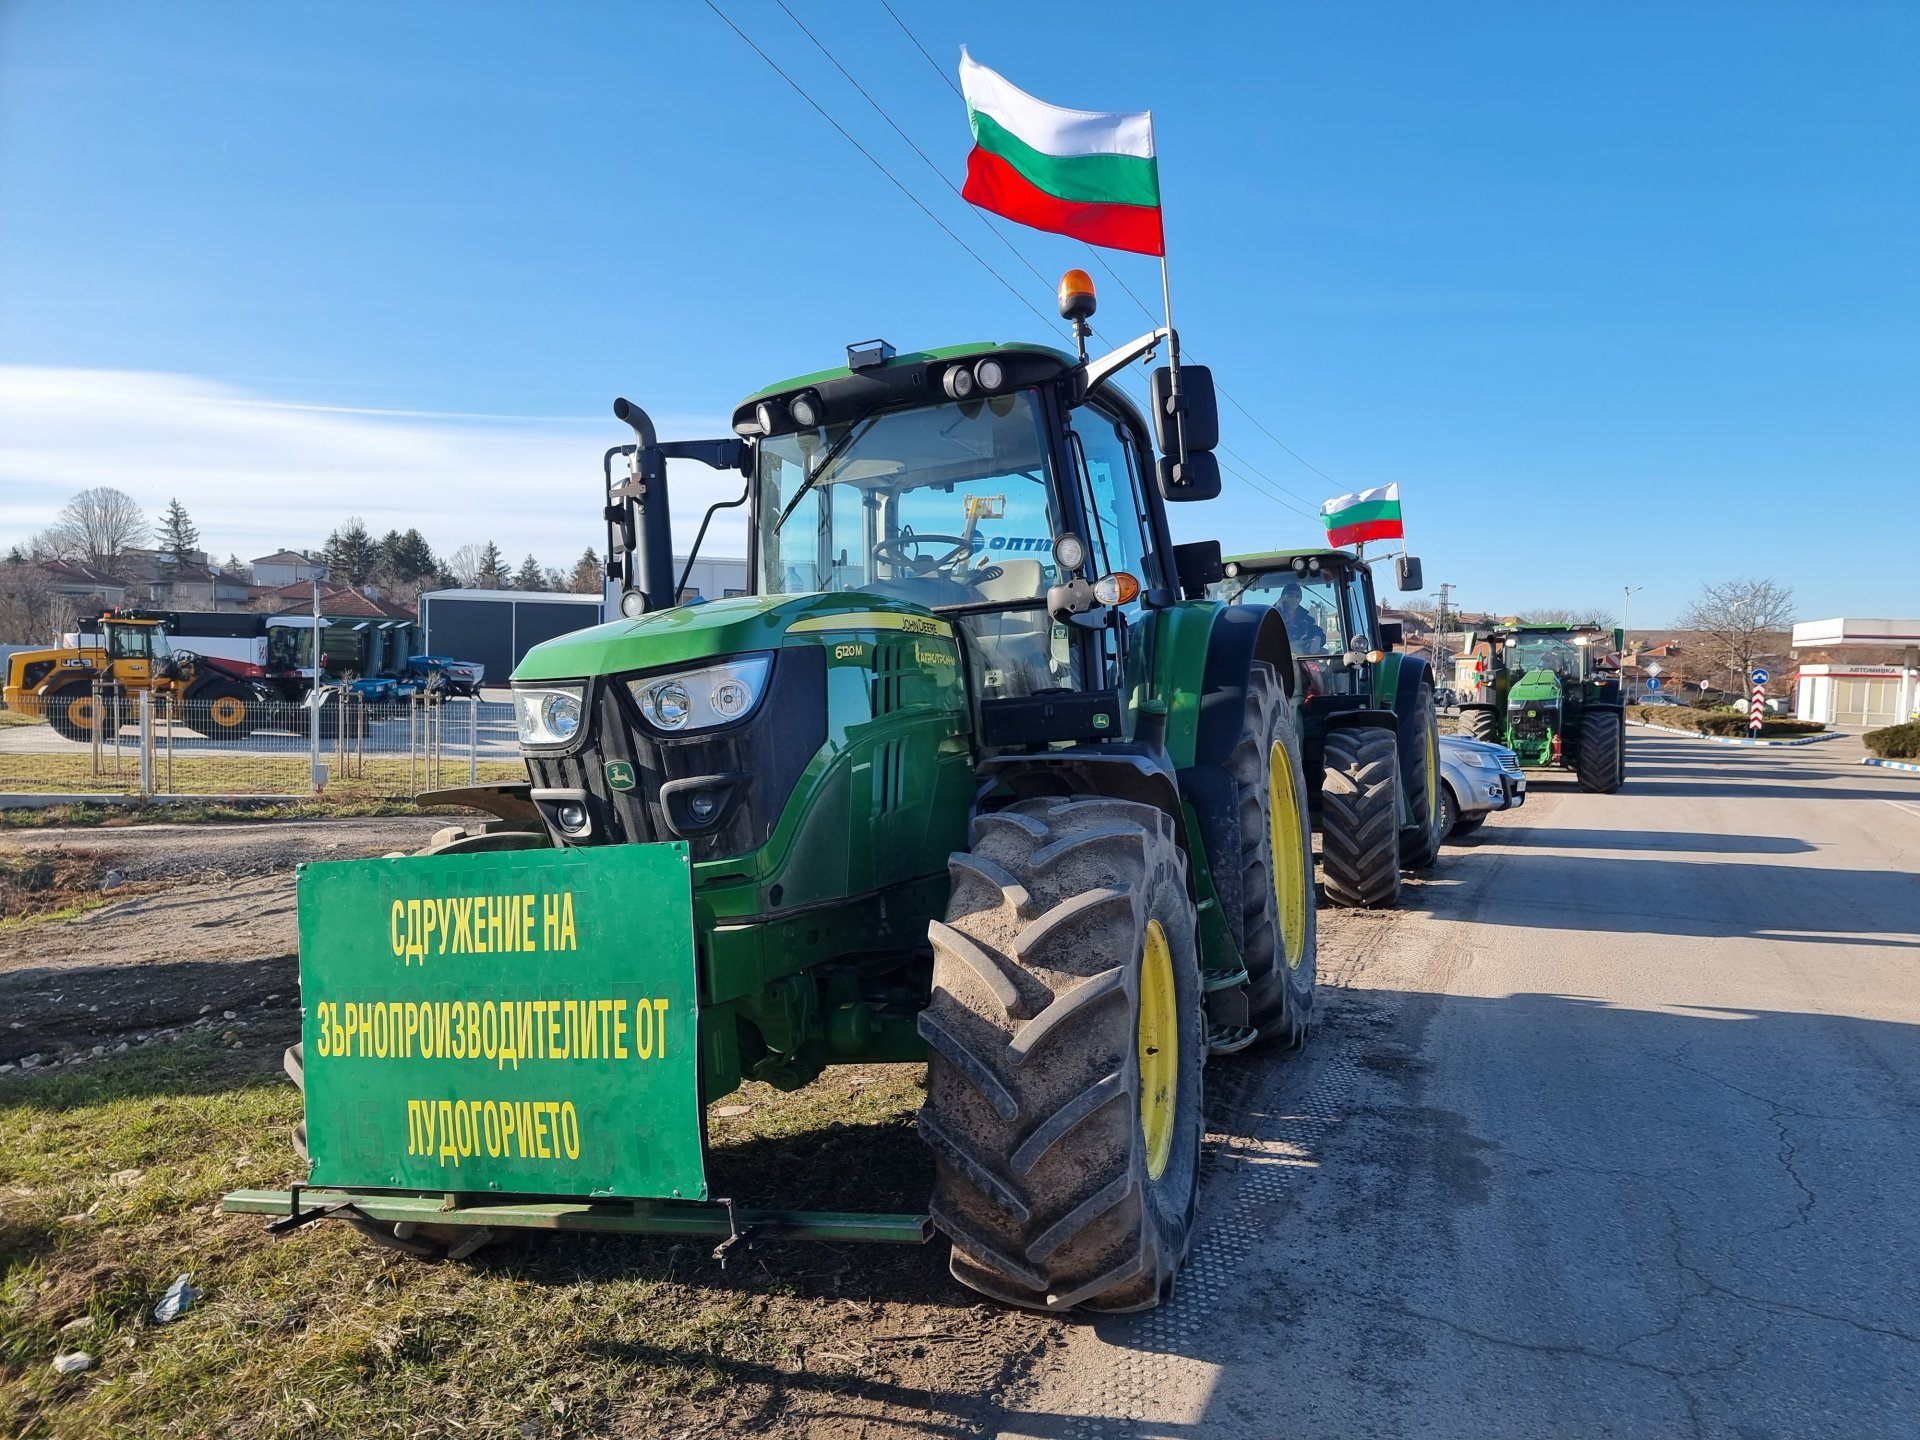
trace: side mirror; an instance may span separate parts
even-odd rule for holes
[[[1221,557],[1221,547],[1217,540],[1191,542],[1174,546],[1175,567],[1182,593],[1187,599],[1202,599],[1209,587],[1224,578],[1224,568]]]
[[[1217,458],[1207,451],[1190,452],[1184,462],[1164,456],[1157,461],[1157,479],[1162,498],[1170,503],[1216,499],[1222,492],[1221,472]]]
[[[1402,622],[1379,621],[1380,642],[1383,649],[1391,650],[1400,648],[1404,642],[1404,628]]]
[[[1185,416],[1186,449],[1189,455],[1215,450],[1219,443],[1219,422],[1215,389],[1209,367],[1183,364],[1179,372],[1179,404]],[[1173,421],[1172,370],[1164,366],[1153,369],[1150,378],[1150,390],[1157,447],[1163,455],[1178,456],[1178,435]]]
[[[1419,557],[1403,554],[1395,560],[1395,568],[1397,587],[1403,592],[1416,592],[1424,589],[1422,567]]]

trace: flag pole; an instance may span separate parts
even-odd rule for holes
[[[1180,366],[1180,348],[1173,318],[1165,240],[1163,211],[1160,263],[1169,352],[1169,404],[1176,437],[1176,484],[1186,480],[1187,447],[1184,407],[1181,396],[1179,372]]]

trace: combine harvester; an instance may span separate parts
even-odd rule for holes
[[[1293,719],[1297,671],[1276,611],[1207,598],[1221,571],[1218,543],[1172,544],[1166,506],[1219,494],[1211,376],[1195,366],[1153,372],[1153,427],[1112,382],[1171,338],[1160,328],[1094,361],[1084,353],[1093,286],[1071,271],[1059,294],[1083,351],[985,343],[903,355],[878,341],[848,347],[846,365],[762,389],[735,408],[730,437],[662,443],[639,407],[615,402],[636,439],[607,453],[609,548],[626,618],[536,646],[512,677],[530,783],[421,796],[490,809],[499,819],[448,833],[424,856],[306,866],[299,883],[304,1031],[286,1066],[303,1091],[311,1187],[230,1195],[229,1210],[274,1214],[282,1230],[328,1215],[423,1256],[459,1256],[512,1227],[742,1237],[777,1234],[919,1242],[943,1230],[959,1280],[1006,1303],[1057,1310],[1150,1308],[1166,1296],[1194,1235],[1208,1054],[1301,1044],[1312,1020],[1315,938],[1306,774]],[[751,1079],[794,1090],[837,1063],[926,1061],[920,1132],[936,1163],[925,1215],[770,1210],[709,1193],[704,1107]],[[676,607],[665,462],[672,458],[744,478],[753,593]]]

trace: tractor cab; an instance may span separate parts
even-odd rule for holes
[[[1225,564],[1226,577],[1212,589],[1226,603],[1272,605],[1281,616],[1308,695],[1363,695],[1369,692],[1367,668],[1388,646],[1378,619],[1370,568],[1355,555],[1344,550],[1310,550],[1232,557]]]

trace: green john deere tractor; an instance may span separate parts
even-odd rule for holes
[[[1349,907],[1389,906],[1398,901],[1401,869],[1425,869],[1437,859],[1441,842],[1440,772],[1434,681],[1426,657],[1399,653],[1400,626],[1380,620],[1370,565],[1351,551],[1321,548],[1230,557],[1212,593],[1227,602],[1271,605],[1284,622],[1293,656],[1295,728],[1302,741],[1312,816],[1320,832],[1323,889],[1329,901]],[[1419,559],[1403,555],[1395,560],[1398,588],[1418,591],[1422,579]]]
[[[424,856],[309,865],[299,881],[304,1033],[286,1065],[304,1091],[307,1187],[230,1195],[228,1209],[275,1214],[282,1230],[336,1214],[384,1243],[455,1257],[512,1227],[710,1235],[724,1246],[756,1233],[918,1241],[945,1232],[958,1279],[1003,1302],[1050,1309],[1144,1309],[1163,1299],[1189,1246],[1197,1208],[1203,1063],[1210,1054],[1303,1042],[1314,1010],[1315,926],[1305,772],[1291,714],[1296,675],[1278,613],[1205,598],[1220,572],[1218,544],[1173,545],[1166,506],[1219,493],[1211,377],[1194,366],[1153,371],[1154,425],[1110,381],[1172,337],[1158,330],[1099,360],[1025,344],[978,344],[904,355],[878,341],[848,348],[848,363],[750,395],[725,439],[662,443],[639,408],[617,402],[635,441],[607,452],[611,565],[627,618],[538,645],[512,676],[530,783],[441,793],[499,818],[446,832]],[[920,1128],[936,1177],[924,1216],[765,1210],[708,1193],[704,1107],[750,1079],[796,1089],[834,1063],[926,1061]],[[692,460],[744,477],[752,591],[676,606],[665,461]],[[1063,286],[1062,313],[1084,322],[1092,295]]]
[[[1468,631],[1466,651],[1476,656],[1480,699],[1461,705],[1462,730],[1473,738],[1499,743],[1515,751],[1524,767],[1572,769],[1583,791],[1611,794],[1619,789],[1625,776],[1625,714],[1616,658],[1624,642],[1623,631],[1591,626],[1514,624],[1482,634]]]

